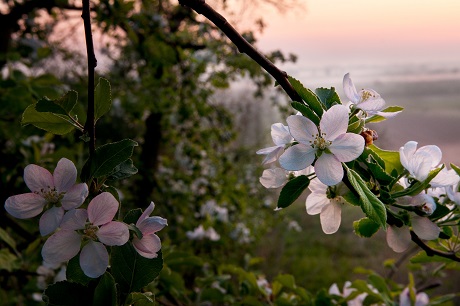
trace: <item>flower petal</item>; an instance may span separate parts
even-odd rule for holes
[[[142,256],[146,258],[155,258],[159,255],[157,253],[161,248],[161,241],[159,237],[157,235],[153,234],[154,235],[147,235],[142,237],[144,238],[140,239],[139,240],[136,236],[133,240],[133,245],[137,252]]]
[[[118,210],[119,204],[113,195],[108,192],[103,192],[91,200],[88,206],[88,217],[90,222],[95,225],[100,225],[105,224],[109,222],[113,219],[115,215]]]
[[[409,248],[411,242],[411,238],[410,233],[407,227],[388,226],[387,230],[386,239],[389,246],[393,251],[399,253],[403,252]]]
[[[40,233],[42,236],[46,236],[54,231],[60,226],[62,219],[64,215],[64,208],[60,207],[53,206],[53,207],[46,211],[45,212],[41,217],[39,221],[39,225]]]
[[[58,163],[55,169],[53,174],[54,184],[58,192],[65,192],[71,188],[75,184],[77,176],[77,170],[73,162],[65,158],[61,158]]]
[[[412,141],[408,141],[404,146],[399,149],[400,157],[400,161],[404,168],[407,169],[409,168],[409,163],[412,158],[412,157],[416,151],[418,142]]]
[[[308,145],[313,141],[318,133],[318,129],[316,125],[309,119],[302,116],[296,115],[292,115],[287,118],[287,121],[289,128],[290,133],[296,141]]]
[[[310,146],[302,144],[298,144],[289,148],[280,156],[279,160],[280,166],[287,170],[295,171],[304,169],[310,165],[311,165],[315,158],[315,154],[316,150]]]
[[[262,185],[266,188],[278,188],[286,184],[287,180],[287,171],[281,168],[275,168],[271,169],[268,169],[264,170],[262,175],[259,180]]]
[[[282,147],[272,147],[268,148],[262,149],[256,152],[256,154],[265,154],[267,155],[263,161],[262,164],[264,165],[269,164],[275,162],[284,151],[284,148]],[[268,152],[266,153],[259,153],[261,152]],[[269,150],[270,148],[270,152]]]
[[[428,145],[422,147],[417,150],[417,153],[426,152],[430,157],[431,155],[431,167],[435,167],[441,162],[442,156],[442,152],[438,146],[434,145]]]
[[[34,164],[30,164],[25,167],[24,172],[24,180],[29,189],[34,192],[38,192],[42,189],[46,189],[54,187],[53,177],[50,172],[46,169],[42,167],[38,166]]]
[[[137,222],[136,221],[136,226],[139,226],[140,223],[147,218],[148,218],[153,211],[155,207],[155,205],[153,201],[151,201],[151,202],[148,207],[147,207],[139,218]]]
[[[67,212],[66,212],[62,220],[61,224],[61,228],[64,229],[73,230],[84,229],[85,227],[86,221],[88,218],[87,210],[85,209],[73,209]]]
[[[357,105],[358,108],[365,111],[370,113],[371,114],[375,113],[384,109],[386,103],[385,102],[383,98],[375,91],[371,89],[363,89],[357,94],[361,97],[368,97],[364,100],[361,100]]]
[[[446,187],[458,184],[460,180],[460,176],[452,169],[448,170],[444,167],[430,182],[430,184],[432,188],[441,187]]]
[[[341,211],[342,209],[340,204],[336,200],[331,200],[329,205],[324,206],[324,207],[320,214],[320,218],[322,229],[325,234],[332,234],[336,232],[340,226],[341,222]]]
[[[348,99],[355,104],[359,102],[360,98],[360,97],[357,92],[356,88],[353,82],[350,77],[350,74],[348,73],[346,74],[345,75],[343,81],[343,86],[344,92]]]
[[[413,216],[411,219],[412,227],[414,232],[423,240],[433,240],[438,238],[439,237],[440,229],[437,225],[427,218],[425,217],[417,216]]]
[[[335,156],[339,161],[344,162],[348,162],[353,160],[359,157],[362,153],[365,145],[365,141],[363,137],[359,135],[352,133],[346,133],[337,137],[332,143],[329,147],[329,149]]]
[[[31,218],[36,216],[42,212],[44,207],[48,202],[41,196],[37,194],[33,193],[26,193],[9,197],[5,203],[5,208],[7,212],[16,218],[23,219]]]
[[[112,221],[100,227],[96,234],[98,238],[103,244],[111,246],[116,245],[120,246],[125,244],[129,239],[129,230],[126,224],[118,221]]]
[[[88,195],[88,187],[86,183],[81,183],[73,186],[65,193],[61,201],[62,207],[63,205],[64,209],[68,210],[79,207],[85,200]]]
[[[344,173],[341,162],[332,154],[323,153],[317,160],[314,167],[317,176],[320,181],[325,184],[329,186],[336,185],[342,180]]]
[[[309,215],[315,215],[321,213],[321,212],[325,206],[326,206],[330,203],[330,199],[328,199],[326,193],[318,193],[314,192],[307,196],[306,203],[306,210]]]
[[[106,270],[108,266],[109,262],[109,256],[107,250],[103,244],[98,242],[90,241],[82,250],[80,256],[80,265],[83,271],[87,276],[92,278],[96,278],[102,275]]]
[[[161,230],[162,229],[166,226],[168,225],[167,220],[161,217],[157,216],[153,216],[146,219],[141,222],[138,227],[140,231],[141,231],[143,235],[149,235]]]
[[[324,113],[321,119],[320,124],[320,132],[325,134],[324,138],[327,140],[332,141],[339,136],[346,133],[348,126],[348,108],[343,105],[334,105],[328,110]]]
[[[428,176],[432,168],[432,157],[426,152],[416,152],[409,161],[409,166],[410,167],[406,168],[410,173],[413,176],[418,180],[420,181],[424,181]]]
[[[286,144],[290,143],[293,139],[289,131],[289,128],[281,123],[276,123],[271,125],[271,135],[274,143],[278,146],[283,146]]]
[[[69,260],[78,254],[80,249],[81,239],[81,235],[72,230],[61,229],[61,230],[49,237],[45,243],[42,249],[42,256],[45,262],[53,264],[58,264]]]

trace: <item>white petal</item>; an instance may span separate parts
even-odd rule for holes
[[[318,134],[318,129],[316,125],[309,119],[302,116],[292,115],[287,118],[287,121],[289,128],[290,133],[296,141],[310,146],[310,142],[314,140],[316,135]]]
[[[287,126],[286,126],[281,123],[276,123],[271,126],[271,135],[274,143],[278,146],[283,146],[291,142],[292,141],[292,137]]]
[[[424,181],[428,176],[432,168],[432,159],[430,155],[428,153],[424,152],[419,152],[417,151],[412,157],[412,158],[409,162],[409,168],[406,168],[411,174],[413,176],[418,180],[420,181]]]
[[[298,144],[288,148],[280,157],[279,162],[284,169],[292,171],[301,170],[311,165],[315,158],[316,149],[302,144]]]
[[[415,306],[425,306],[429,305],[429,298],[427,294],[423,292],[421,292],[416,295],[416,299]]]
[[[417,236],[423,240],[433,240],[438,238],[439,237],[440,229],[437,225],[427,218],[418,216],[414,216],[411,218],[411,222],[413,230],[417,235]]]
[[[261,155],[266,155],[271,153],[279,148],[278,146],[271,146],[273,147],[269,147],[261,149],[256,152],[256,154]]]
[[[126,224],[121,222],[116,221],[112,221],[100,227],[96,234],[98,238],[103,244],[111,246],[115,245],[119,246],[123,245],[128,241],[129,237],[129,230]]]
[[[377,111],[379,112],[375,112],[375,114],[383,117],[389,119],[394,117],[403,111],[397,111],[391,112]]]
[[[73,230],[84,229],[85,227],[86,221],[88,218],[87,210],[85,209],[73,209],[67,212],[66,212],[62,220],[61,224],[61,228],[64,229]]]
[[[53,174],[54,184],[58,192],[65,192],[71,188],[75,184],[77,176],[77,170],[73,162],[65,158],[61,158],[58,163],[55,169]]]
[[[108,266],[109,262],[109,258],[108,253],[104,245],[98,242],[90,241],[82,250],[80,256],[80,265],[84,273],[88,276],[92,278],[96,278],[102,275],[106,270]]]
[[[61,207],[57,207],[53,206],[53,207],[46,211],[45,212],[41,217],[39,221],[39,225],[40,233],[43,237],[53,232],[60,226],[62,219],[64,215],[64,209]]]
[[[345,94],[350,101],[356,104],[357,103],[359,102],[360,98],[360,97],[357,92],[356,88],[351,79],[349,73],[346,73],[343,80],[343,87]]]
[[[137,252],[142,256],[146,258],[155,258],[159,255],[157,253],[161,248],[161,241],[159,237],[153,234],[154,235],[149,235],[143,236],[143,238],[139,240],[136,236],[133,240],[133,245]]]
[[[412,141],[408,141],[404,146],[399,149],[400,155],[400,161],[404,168],[407,169],[409,168],[409,163],[416,151],[418,142]]]
[[[79,207],[85,200],[88,195],[88,187],[86,183],[79,183],[81,184],[77,184],[72,187],[65,193],[63,199],[62,197],[61,203],[64,208],[64,209],[68,210]]]
[[[328,110],[324,113],[321,119],[320,124],[320,129],[321,133],[325,133],[326,134],[324,138],[327,140],[332,141],[338,136],[346,133],[348,126],[348,108],[343,105],[334,105]]]
[[[167,220],[161,217],[157,216],[153,216],[146,219],[141,222],[138,227],[140,231],[141,231],[143,235],[150,235],[162,229],[166,226],[167,226]]]
[[[266,188],[278,188],[286,184],[287,180],[287,171],[281,168],[275,168],[271,169],[268,169],[264,170],[262,175],[259,180],[262,185]]]
[[[331,200],[329,205],[325,206],[320,214],[320,219],[322,228],[324,233],[327,234],[332,234],[336,232],[340,226],[341,222],[341,211],[342,209],[340,204],[333,200]]]
[[[339,161],[344,162],[348,162],[353,160],[359,157],[362,153],[364,149],[365,143],[364,138],[360,135],[352,133],[346,133],[341,135],[334,139],[332,143],[329,147],[329,149],[335,156]]]
[[[113,219],[117,212],[119,207],[119,203],[118,202],[113,195],[108,192],[103,192],[91,200],[88,206],[88,217],[91,223],[95,225],[100,225],[105,224],[109,222]]]
[[[360,101],[357,105],[358,108],[370,113],[375,113],[382,110],[385,106],[385,102],[383,98],[382,99],[378,93],[371,89],[362,89],[358,94],[361,98],[365,95],[371,95],[365,100]]]
[[[320,181],[325,184],[329,186],[336,185],[342,180],[344,173],[341,162],[332,154],[323,153],[317,160],[314,167],[317,176]]]
[[[284,152],[284,148],[282,147],[273,147],[274,149],[269,153],[267,155],[262,163],[264,165],[266,165],[274,162],[278,160],[279,156]]]
[[[335,295],[341,296],[341,294],[338,287],[336,283],[334,283],[329,289],[329,294],[332,295],[332,294]]]
[[[139,218],[137,222],[136,221],[136,226],[139,226],[140,223],[147,218],[148,218],[153,211],[155,207],[155,205],[153,201],[151,201],[151,202],[148,207],[147,207]]]
[[[61,229],[61,230],[49,237],[45,243],[42,249],[42,254],[44,261],[53,264],[58,264],[69,260],[78,254],[80,248],[81,240],[81,236],[72,230]]]
[[[389,246],[393,251],[399,253],[403,252],[409,248],[411,242],[411,238],[410,233],[407,227],[404,227],[388,226],[387,230],[386,239]]]
[[[31,193],[26,193],[9,197],[5,203],[5,209],[8,213],[16,218],[23,219],[31,218],[36,216],[42,212],[44,207],[47,202],[43,197],[37,194]]]
[[[326,193],[328,186],[322,183],[319,179],[316,178],[312,180],[311,181],[308,187],[313,193],[319,193],[326,194]]]
[[[442,156],[442,152],[438,146],[434,145],[428,145],[422,147],[417,150],[417,153],[426,152],[430,157],[431,155],[431,163],[432,161],[431,167],[435,167],[441,162]]]
[[[325,206],[329,205],[330,201],[331,200],[327,198],[326,193],[318,193],[314,192],[307,196],[306,203],[306,210],[309,215],[315,215],[321,213],[321,212]]]
[[[32,164],[29,165],[24,168],[24,180],[29,189],[34,192],[38,192],[42,189],[46,189],[54,187],[53,177],[50,172],[46,169],[42,167]]]
[[[460,180],[460,176],[452,169],[448,170],[445,168],[443,168],[430,183],[431,187],[435,188],[440,187],[445,187],[458,184]]]

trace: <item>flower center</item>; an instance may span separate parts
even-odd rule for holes
[[[332,142],[325,139],[326,134],[322,132],[321,137],[319,134],[313,135],[314,139],[313,141],[310,141],[310,143],[313,148],[317,148],[319,150],[325,150],[328,146],[332,144]]]
[[[46,188],[41,188],[40,191],[36,191],[35,193],[41,195],[48,203],[55,204],[59,202],[63,197],[65,193],[64,192],[58,193],[55,187],[46,186],[48,187]]]
[[[365,90],[364,89],[361,93],[361,102],[363,102],[367,100],[372,97],[375,97],[375,95],[369,91]]]
[[[97,240],[97,236],[96,234],[99,228],[98,227],[91,224],[87,224],[85,229],[84,229],[83,233],[85,237],[90,239],[93,240]]]

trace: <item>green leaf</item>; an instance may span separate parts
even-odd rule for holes
[[[364,120],[358,118],[357,116],[353,116],[351,119],[347,129],[347,132],[351,133],[360,134],[362,131],[364,127]]]
[[[84,273],[80,266],[79,259],[80,254],[78,254],[72,258],[68,263],[66,270],[66,279],[72,282],[73,282],[87,286],[93,279],[84,274]]]
[[[353,222],[354,233],[360,237],[368,238],[372,236],[379,230],[380,226],[376,223],[368,218],[363,218],[361,219]]]
[[[111,93],[111,88],[110,84],[108,80],[103,78],[99,78],[99,81],[95,89],[95,121],[96,121],[110,110],[112,104]]]
[[[0,270],[5,270],[9,272],[20,268],[20,263],[17,257],[13,254],[7,249],[3,248],[5,249],[0,249]]]
[[[289,274],[280,274],[273,280],[277,281],[285,287],[291,289],[295,289],[296,287],[295,280],[293,276]]]
[[[17,252],[16,247],[16,243],[14,239],[2,228],[0,228],[0,239],[4,241],[7,244],[16,252]]]
[[[450,163],[451,168],[460,176],[460,167],[459,167],[452,163]]]
[[[68,282],[69,281],[62,281],[51,285],[44,291],[43,296],[43,300],[49,305],[62,305],[71,306],[92,305],[92,290],[89,288],[80,284]]]
[[[168,255],[164,260],[167,266],[172,268],[175,266],[189,266],[189,267],[193,266],[202,267],[204,263],[202,259],[200,257],[196,256],[193,255],[186,252],[180,252],[176,251],[176,252],[169,253]]]
[[[444,165],[443,166],[430,171],[430,172],[427,178],[422,182],[418,181],[414,183],[407,188],[401,191],[396,192],[391,195],[394,198],[396,198],[408,195],[410,196],[414,196],[426,189],[429,188],[430,184],[429,184],[432,179],[443,169]]]
[[[366,119],[366,123],[375,123],[386,120],[386,118],[382,116],[378,115],[374,115]],[[383,112],[390,113],[398,112],[401,112],[404,108],[399,106],[390,106],[381,111]]]
[[[70,113],[76,104],[78,99],[78,93],[75,91],[68,91],[67,93],[58,99],[54,100],[51,100],[46,97],[44,97],[37,102],[35,109],[39,112],[47,112],[64,115],[65,116],[70,116]]]
[[[376,195],[371,192],[361,177],[353,170],[349,168],[344,164],[347,172],[347,177],[351,184],[359,195],[361,202],[361,208],[368,218],[386,230],[386,218],[387,218],[385,205],[378,199]]]
[[[73,123],[55,114],[47,112],[38,112],[35,108],[36,103],[27,107],[23,114],[21,124],[24,125],[32,124],[33,125],[40,129],[42,129],[54,134],[61,135],[67,134],[72,131],[74,127]]]
[[[379,148],[374,145],[371,145],[366,148],[370,150],[371,150],[380,157],[380,159],[384,160],[385,164],[385,169],[387,173],[392,174],[393,170],[396,170],[398,174],[402,173],[404,170],[404,168],[401,163],[400,160],[399,152],[395,151],[391,151],[383,150]]]
[[[126,224],[136,224],[138,220],[142,214],[142,209],[138,208],[137,209],[133,209],[129,211],[128,212],[125,216],[123,220]]]
[[[115,281],[111,274],[106,271],[100,279],[99,282],[94,291],[93,306],[97,306],[101,305],[108,306],[117,306],[117,293]]]
[[[134,146],[139,145],[134,140],[126,139],[121,141],[104,145],[96,149],[92,158],[87,161],[83,167],[81,176],[82,180],[86,182],[90,181],[93,177],[97,178],[106,176],[111,174],[117,166],[124,162],[132,156]]]
[[[153,298],[152,299],[153,294],[149,292],[143,293],[137,292],[133,292],[128,295],[125,305],[142,306],[155,306],[155,302]]]
[[[328,109],[335,104],[341,104],[340,98],[339,97],[334,87],[328,88],[321,88],[316,88],[315,92],[321,102],[325,105],[326,109]]]
[[[433,262],[449,263],[453,263],[451,259],[435,255],[431,256],[428,256],[425,251],[421,251],[418,253],[410,259],[410,262],[416,264],[420,263],[421,264]]]
[[[163,261],[161,251],[157,253],[159,257],[151,259],[145,258],[138,254],[130,242],[125,244],[126,245],[112,247],[111,260],[112,274],[119,286],[122,293],[129,293],[140,290],[154,280],[159,274],[163,266]]]
[[[133,165],[133,161],[130,159],[128,159],[115,167],[112,172],[108,176],[108,180],[119,180],[124,179],[133,175],[137,173],[138,169]]]
[[[382,167],[380,163],[378,163],[372,154],[369,154],[365,160],[367,164],[368,168],[376,180],[377,179],[380,183],[382,185],[388,185],[393,182],[395,178],[388,174]]]
[[[291,106],[298,111],[304,116],[309,119],[318,126],[319,126],[320,120],[320,118],[307,106],[299,102],[293,102],[292,101]]]
[[[306,103],[316,114],[320,119],[322,115],[324,110],[320,101],[316,95],[310,90],[304,87],[298,80],[294,78],[289,76],[288,79],[291,84],[296,91],[300,96]]]
[[[301,175],[289,181],[288,181],[281,191],[280,194],[277,205],[278,208],[285,208],[291,205],[302,193],[308,186],[310,182],[309,178],[305,175]]]

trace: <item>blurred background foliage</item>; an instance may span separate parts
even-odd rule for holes
[[[92,2],[94,32],[99,64],[95,72],[111,81],[113,105],[109,115],[98,121],[96,131],[97,145],[129,138],[139,143],[133,154],[134,165],[140,170],[136,176],[115,185],[121,196],[123,209],[144,208],[152,201],[156,203],[155,214],[168,218],[168,227],[160,233],[166,267],[151,288],[161,303],[166,305],[197,304],[207,301],[217,304],[267,304],[275,300],[280,305],[302,305],[312,302],[312,297],[301,285],[318,294],[318,302],[330,300],[323,288],[333,283],[352,279],[353,263],[343,264],[328,256],[339,253],[355,242],[338,242],[332,247],[321,242],[317,220],[303,229],[301,236],[308,240],[296,240],[292,234],[301,229],[296,221],[311,222],[299,217],[303,212],[303,204],[291,211],[274,213],[273,197],[258,183],[261,159],[255,155],[255,150],[265,144],[269,134],[266,115],[272,113],[272,103],[282,105],[285,98],[274,91],[272,78],[249,58],[239,53],[237,49],[216,27],[188,9],[168,0],[135,1],[104,0]],[[26,107],[45,95],[54,100],[71,88],[79,93],[79,103],[75,112],[82,123],[85,119],[86,95],[86,62],[79,1],[59,0],[1,0],[0,5],[0,68],[2,75],[0,82],[0,199],[2,204],[11,195],[28,192],[22,178],[24,166],[32,163],[47,167],[51,172],[61,156],[73,160],[80,170],[88,155],[79,133],[55,136],[30,126],[21,127],[21,116]],[[40,248],[41,242],[35,220],[14,220],[2,209],[0,213],[0,297],[1,305],[36,305],[32,295],[41,291],[37,286],[37,269],[41,264]],[[242,4],[251,7],[274,5],[282,10],[298,4],[296,0],[273,1],[267,0],[251,0]],[[249,29],[240,28],[245,38],[253,44],[264,23],[255,15]],[[312,245],[317,252],[313,256],[332,268],[315,272],[315,262],[306,260],[304,250],[312,250]],[[277,50],[265,55],[275,63],[295,60],[295,55],[286,55]],[[249,84],[240,96],[230,95],[225,92],[235,83]],[[236,16],[225,0],[212,2],[224,15]],[[360,249],[364,254],[348,254],[344,260],[374,256],[365,244]],[[385,257],[381,254],[373,260],[374,267],[379,265]],[[302,282],[299,287],[291,276],[278,273],[290,273]],[[273,281],[273,285],[264,286],[265,277]]]

